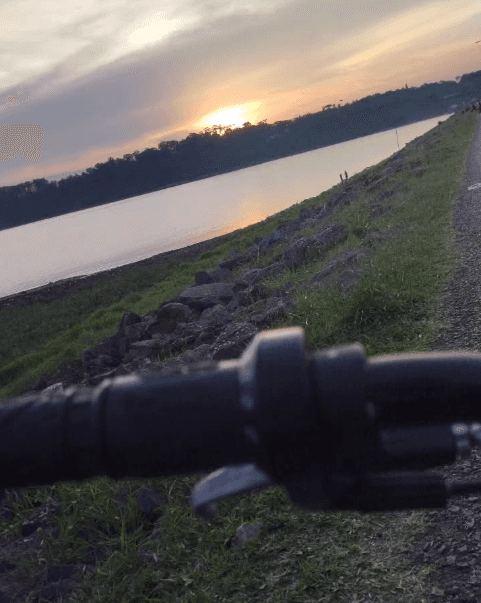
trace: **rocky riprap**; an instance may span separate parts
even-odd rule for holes
[[[216,361],[240,357],[256,333],[269,327],[270,321],[281,317],[295,306],[291,296],[296,286],[291,282],[269,294],[261,281],[292,269],[297,269],[303,265],[310,250],[316,250],[318,259],[346,240],[347,234],[342,224],[324,226],[326,219],[367,191],[374,195],[370,203],[371,218],[375,218],[389,211],[386,199],[401,191],[399,183],[375,196],[390,176],[401,170],[411,169],[414,174],[420,175],[425,171],[416,164],[405,166],[401,156],[395,157],[374,181],[357,178],[339,193],[333,194],[327,204],[313,209],[301,209],[299,217],[279,226],[268,236],[255,239],[245,253],[233,253],[213,270],[194,274],[194,284],[142,317],[128,310],[121,319],[117,333],[90,349],[85,349],[80,358],[61,368],[53,376],[41,375],[31,391],[60,391],[71,385],[95,386],[105,379],[137,372],[165,375],[179,373],[184,366],[203,361]],[[361,270],[356,266],[361,259],[373,256],[377,245],[386,239],[401,234],[401,226],[386,232],[369,232],[360,229],[358,233],[364,241],[362,247],[345,250],[336,255],[323,269],[301,285],[303,289],[327,287],[334,278],[344,298],[362,278]],[[277,261],[263,268],[251,267],[280,243],[286,243],[286,248]],[[156,362],[159,355],[177,354],[181,349],[185,351],[164,363]],[[301,231],[313,226],[319,233],[303,237]],[[244,264],[247,269],[234,278],[231,272]]]

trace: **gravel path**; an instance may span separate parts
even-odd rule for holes
[[[435,343],[430,347],[431,351],[463,350],[468,351],[481,351],[481,117],[479,117],[475,137],[468,154],[465,177],[456,204],[454,216],[457,235],[457,243],[462,251],[461,261],[453,278],[443,290],[441,294],[441,318],[450,324],[449,328],[442,332]],[[480,188],[473,188],[478,184]]]
[[[477,494],[449,498],[446,508],[429,511],[429,531],[415,540],[405,554],[415,568],[428,563],[437,569],[427,578],[428,591],[423,601],[427,603],[445,603],[449,602],[476,603],[481,602],[481,497]],[[456,203],[454,215],[457,243],[461,249],[461,259],[453,277],[441,293],[441,304],[440,317],[450,324],[430,347],[430,351],[442,351],[459,350],[481,352],[481,128],[481,116],[478,120],[476,133],[467,158],[465,176]],[[481,450],[473,449],[469,458],[429,471],[442,476],[449,482],[481,481]],[[479,188],[474,187],[480,182]]]

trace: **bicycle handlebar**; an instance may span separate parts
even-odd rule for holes
[[[300,326],[259,332],[238,360],[203,362],[192,365],[180,376],[131,375],[107,379],[95,388],[71,387],[46,399],[38,393],[0,400],[0,488],[35,486],[107,475],[115,479],[127,477],[154,477],[215,471],[197,484],[190,500],[196,512],[207,517],[215,516],[215,500],[277,483],[285,486],[293,503],[312,510],[358,510],[364,512],[414,508],[444,507],[449,496],[481,490],[481,482],[446,485],[441,476],[424,472],[428,468],[450,463],[469,454],[469,448],[481,442],[481,377],[481,354],[455,352],[387,355],[366,359],[361,345],[355,344],[311,352],[307,351],[304,331]]]

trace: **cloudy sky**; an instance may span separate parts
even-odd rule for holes
[[[21,155],[0,161],[0,186],[83,169],[130,152],[156,146],[162,140],[179,140],[212,124],[241,126],[246,120],[255,124],[264,119],[269,123],[320,110],[326,104],[349,102],[377,92],[454,78],[481,68],[481,8],[480,0],[415,0],[368,1],[336,0],[335,4],[309,0],[106,0],[3,0],[0,12],[0,125],[37,124],[45,131],[40,160],[26,161]]]

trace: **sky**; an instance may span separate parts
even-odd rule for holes
[[[269,123],[319,111],[327,104],[343,104],[380,92],[445,80],[481,69],[481,15],[480,0],[447,0],[423,2],[419,0],[364,1],[336,0],[336,4],[308,0],[84,0],[64,2],[48,0],[3,0],[0,21],[0,137],[14,133],[18,141],[28,139],[29,151],[14,157],[0,156],[0,187],[38,178],[56,178],[132,152],[156,147],[161,140],[180,140],[213,124],[240,126],[247,121],[255,124],[264,119]],[[27,129],[12,129],[12,125],[27,125]]]

